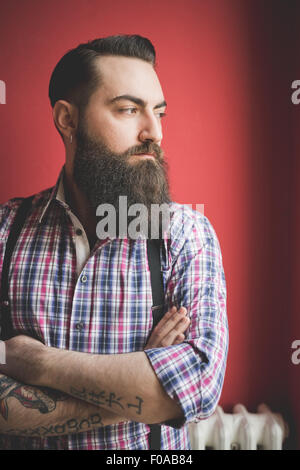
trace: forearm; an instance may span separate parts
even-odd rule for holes
[[[0,380],[6,376],[14,381],[16,388],[21,387],[22,392],[30,390],[32,395],[43,387],[60,390],[67,400],[62,403],[56,402],[50,413],[43,415],[36,409],[27,409],[14,398],[9,398],[10,417],[7,423],[0,417],[0,434],[14,428],[18,433],[25,432],[23,423],[26,422],[27,429],[36,429],[42,426],[51,425],[51,436],[55,429],[65,433],[84,431],[83,426],[94,427],[94,421],[100,421],[95,426],[107,425],[125,421],[137,421],[149,424],[182,417],[180,406],[168,396],[161,385],[144,352],[114,355],[97,355],[68,351],[47,347],[40,342],[25,335],[19,335],[5,342],[6,363],[0,366]],[[182,320],[186,313],[185,309],[178,313],[174,306],[161,320],[152,333],[145,348],[165,347],[183,341],[182,334],[187,329],[187,324],[183,325]],[[0,405],[8,402],[7,394],[3,395],[4,386],[0,384]],[[74,431],[69,429],[70,423],[75,425]],[[93,415],[99,414],[102,421]],[[46,429],[37,431],[46,434]],[[77,422],[69,422],[75,418]]]
[[[103,409],[87,403],[56,390],[40,387],[25,385],[4,375],[0,375],[0,434],[15,435],[31,437],[39,437],[56,436],[82,432],[126,420],[126,419],[109,410]]]
[[[144,352],[136,352],[127,354],[107,355],[97,355],[67,351],[48,347],[45,356],[44,354],[42,385],[52,384],[55,388],[94,405],[99,406],[109,411],[120,413],[128,419],[149,424],[163,422],[167,420],[182,417],[182,412],[180,406],[166,394]]]

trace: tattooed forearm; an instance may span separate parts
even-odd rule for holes
[[[22,406],[26,408],[36,409],[43,414],[49,413],[55,410],[57,401],[67,400],[67,395],[52,389],[44,387],[40,387],[39,389],[18,383],[12,378],[5,376],[0,376],[0,414],[6,421],[8,418],[8,411],[9,413],[8,401],[11,397],[17,399]]]
[[[82,419],[77,419],[73,418],[61,424],[41,426],[35,428],[17,429],[7,429],[5,432],[6,435],[15,435],[27,437],[43,437],[56,436],[82,432],[90,430],[96,427],[104,426],[100,414],[94,414]]]
[[[9,377],[0,374],[0,403],[2,416],[0,413],[0,434],[29,437],[41,437],[65,435],[75,433],[79,433],[100,427],[127,421],[127,417],[124,412],[121,414],[116,411],[97,406],[51,388],[30,386],[20,383]],[[97,402],[97,393],[94,398]]]
[[[136,414],[141,415],[142,411],[142,407],[143,399],[137,395],[135,398],[134,403],[125,403],[123,397],[119,397],[112,392],[107,392],[103,390],[97,391],[89,391],[84,388],[83,387],[81,391],[71,386],[70,390],[70,394],[75,397],[93,404],[97,406],[107,406],[112,409],[125,410],[129,408],[136,408]]]

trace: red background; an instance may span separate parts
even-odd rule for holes
[[[298,206],[300,202],[299,177],[300,167],[297,155],[300,151],[299,123],[300,107],[291,102],[291,82],[300,78],[297,28],[298,5],[295,1],[185,0],[115,0],[111,2],[96,0],[11,1],[0,4],[0,79],[6,82],[6,105],[0,105],[0,135],[1,149],[0,202],[16,196],[27,196],[54,184],[64,160],[64,147],[54,126],[47,94],[50,75],[57,62],[66,51],[89,39],[114,34],[139,34],[150,38],[157,50],[158,72],[168,106],[168,116],[165,120],[163,147],[170,164],[170,177],[173,199],[184,204],[204,204],[205,214],[213,224],[221,244],[228,291],[228,313],[230,332],[230,345],[225,383],[220,403],[226,412],[231,412],[233,404],[242,403],[253,413],[262,401],[284,416],[290,427],[290,447],[300,447],[300,367],[291,363],[291,343],[300,337],[299,300],[300,267],[299,254],[300,219]]]

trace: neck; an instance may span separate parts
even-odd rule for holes
[[[64,182],[64,187],[66,203],[68,204],[72,211],[80,221],[87,235],[91,249],[95,243],[97,238],[96,233],[96,216],[94,210],[90,206],[88,200],[85,195],[78,187],[69,171],[65,167],[64,177],[63,184]]]

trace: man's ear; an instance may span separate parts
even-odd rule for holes
[[[73,134],[77,127],[78,121],[78,110],[76,106],[64,100],[58,100],[55,104],[52,111],[54,123],[63,140],[65,141],[69,140],[71,135]]]

